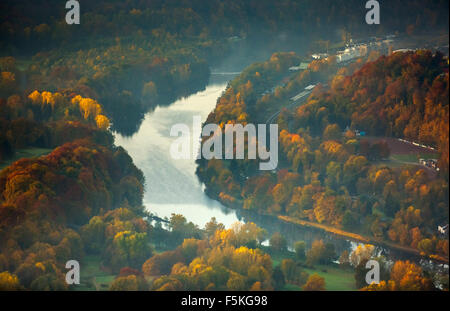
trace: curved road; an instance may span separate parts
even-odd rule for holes
[[[273,114],[267,119],[266,124],[267,125],[271,124],[273,121],[280,113],[283,108],[288,108],[288,109],[292,107],[300,104],[304,104],[310,93],[311,95],[312,90],[308,90],[310,91],[303,91],[296,96],[292,98],[296,98],[295,100],[286,107],[284,107]]]

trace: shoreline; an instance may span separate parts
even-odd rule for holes
[[[284,222],[304,227],[315,228],[332,234],[342,238],[342,237],[347,238],[356,242],[371,244],[403,252],[419,257],[423,259],[432,260],[437,262],[441,264],[449,264],[449,259],[438,255],[432,255],[426,256],[421,254],[419,250],[406,246],[401,245],[385,241],[380,241],[373,238],[368,237],[358,234],[349,232],[336,228],[330,226],[293,218],[288,216],[282,215],[274,216]]]
[[[351,241],[374,245],[411,255],[419,259],[431,260],[438,264],[443,264],[450,265],[450,261],[448,257],[444,257],[440,255],[430,254],[432,255],[425,255],[418,250],[410,247],[386,241],[382,241],[355,233],[350,232],[330,226],[309,221],[298,219],[285,215],[277,215],[262,213],[263,214],[257,213],[258,215],[272,217],[286,223],[298,226],[304,228],[311,228],[322,231],[335,236],[336,238],[347,239],[351,240]],[[220,199],[220,197],[209,191],[205,191],[205,194],[212,199],[217,201],[227,208],[236,211],[245,211],[252,212],[244,209],[242,201],[240,200],[231,204]]]

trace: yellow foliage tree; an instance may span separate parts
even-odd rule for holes
[[[8,272],[9,271],[5,271],[5,272],[0,273],[0,291],[8,291],[17,290],[20,288],[20,284],[17,276]]]
[[[317,274],[312,274],[308,279],[306,283],[303,287],[303,290],[306,291],[324,291],[325,289],[325,280]]]
[[[28,97],[30,100],[31,98],[32,103],[34,104],[38,104],[42,103],[42,97],[39,91],[35,90],[35,91],[31,93]]]
[[[86,120],[90,118],[90,117],[94,119],[103,112],[102,111],[100,104],[96,101],[90,98],[83,98],[82,96],[78,95],[71,99],[73,104],[78,104],[81,113]]]
[[[102,115],[97,115],[95,118],[96,123],[98,128],[103,129],[101,130],[106,130],[108,129],[110,125],[110,121],[109,120],[106,116]]]

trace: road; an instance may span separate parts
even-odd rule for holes
[[[284,107],[273,114],[267,119],[266,124],[267,125],[271,124],[274,120],[280,113],[283,108],[287,108],[289,109],[294,106],[305,103],[306,100],[311,93],[313,91],[311,90],[307,91],[303,91],[290,99],[294,101],[288,105],[289,106]]]

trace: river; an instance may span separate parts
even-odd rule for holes
[[[170,146],[179,137],[170,137],[170,130],[174,124],[184,124],[188,126],[191,132],[190,147],[198,151],[199,139],[192,139],[192,133],[201,131],[201,124],[193,124],[193,116],[200,116],[202,123],[206,120],[207,116],[214,108],[218,99],[226,88],[228,82],[239,73],[233,72],[228,73],[218,72],[211,75],[210,80],[205,89],[189,96],[177,100],[168,106],[161,106],[147,113],[139,129],[134,135],[126,137],[114,132],[116,145],[124,147],[133,159],[135,165],[143,171],[146,181],[145,187],[144,202],[146,209],[157,216],[170,218],[172,213],[181,214],[188,220],[202,228],[213,217],[228,228],[237,221],[245,222],[252,221],[267,231],[269,236],[275,232],[280,232],[287,240],[290,248],[295,241],[304,240],[309,248],[314,240],[319,239],[333,243],[338,254],[345,250],[351,251],[359,244],[313,228],[305,228],[283,222],[274,217],[257,215],[246,211],[229,209],[218,202],[208,197],[204,192],[204,187],[195,174],[196,166],[194,157],[188,160],[177,160],[172,158],[170,154]],[[384,255],[393,260],[402,259],[411,259],[409,255],[385,249],[378,248],[378,253]],[[431,263],[415,258],[415,262],[420,262],[423,266]]]
[[[116,144],[125,148],[133,159],[136,166],[143,171],[146,181],[144,199],[144,204],[149,211],[163,218],[170,217],[172,213],[183,214],[188,220],[202,227],[213,217],[228,227],[233,223],[239,220],[235,211],[226,208],[218,202],[207,197],[200,182],[195,174],[196,166],[195,159],[185,160],[177,160],[172,158],[170,154],[170,145],[178,138],[170,136],[171,127],[175,124],[187,124],[191,132],[200,131],[201,125],[197,123],[194,129],[193,116],[200,116],[203,123],[214,108],[217,100],[225,89],[229,80],[234,77],[237,73],[229,74],[213,74],[205,89],[187,97],[179,99],[169,106],[159,107],[152,111],[147,113],[137,133],[130,137],[125,137],[115,132]],[[190,145],[198,151],[199,139],[191,139]]]

